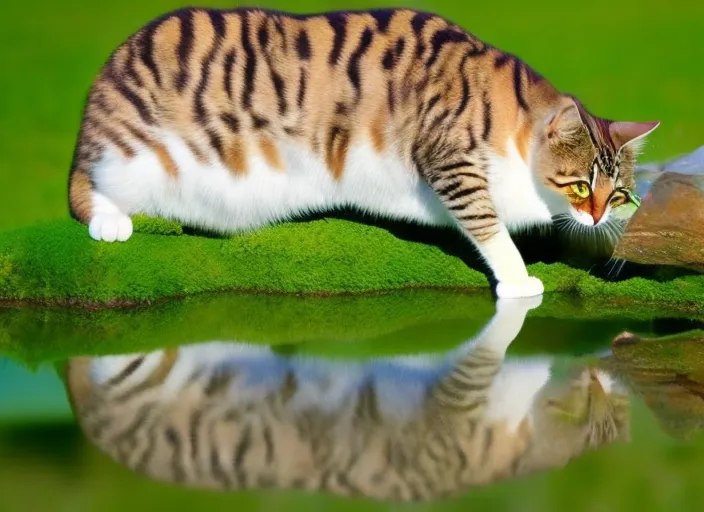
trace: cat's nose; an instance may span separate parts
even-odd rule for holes
[[[594,223],[594,225],[597,225],[603,217],[606,211],[606,205],[595,205],[591,212]]]
[[[596,187],[591,198],[591,214],[595,225],[597,225],[603,218],[608,207],[608,201],[611,195],[611,191],[607,184],[601,183]]]

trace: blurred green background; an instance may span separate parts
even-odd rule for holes
[[[366,510],[397,510],[404,509],[581,511],[632,510],[697,510],[704,497],[704,443],[678,444],[663,434],[647,409],[640,404],[636,409],[633,445],[613,447],[585,456],[567,469],[477,491],[467,497],[435,507],[424,505],[409,507],[362,504],[331,498],[312,500],[273,493],[228,496],[171,489],[145,481],[112,464],[86,444],[71,420],[59,381],[49,368],[35,375],[0,360],[0,371],[10,375],[0,391],[6,398],[0,411],[0,509],[12,511],[37,510],[153,510],[158,504],[173,509],[244,510],[362,508]],[[561,89],[578,95],[594,113],[605,117],[634,120],[661,120],[662,124],[645,149],[643,160],[658,160],[696,149],[704,139],[704,44],[704,3],[676,0],[597,0],[575,3],[546,0],[515,0],[464,2],[368,2],[301,0],[294,2],[253,2],[248,4],[301,12],[347,8],[405,6],[434,11],[447,16],[496,46],[519,55]],[[234,2],[217,1],[181,3],[167,0],[129,0],[98,2],[93,0],[35,1],[2,0],[0,8],[0,230],[67,216],[67,175],[85,95],[95,74],[116,45],[154,16],[184,5],[237,6]],[[25,410],[26,415],[9,417],[5,413],[30,404],[41,405],[37,410]]]

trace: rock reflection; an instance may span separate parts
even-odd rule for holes
[[[619,375],[621,380],[644,404],[650,410],[664,432],[673,438],[682,441],[688,441],[701,434],[704,429],[704,330],[692,330],[662,337],[642,338],[630,332],[624,332],[613,341],[612,357],[608,363],[613,372]]]
[[[480,333],[448,353],[358,360],[339,360],[279,354],[267,347],[239,342],[207,342],[147,353],[73,359],[68,362],[66,382],[76,417],[89,440],[125,467],[154,479],[189,486],[223,489],[293,488],[400,501],[435,499],[450,496],[474,487],[562,466],[585,451],[630,438],[630,403],[625,389],[604,370],[585,362],[559,363],[550,357],[506,358],[506,350],[520,331],[528,311],[538,304],[530,300],[498,301],[496,313]]]

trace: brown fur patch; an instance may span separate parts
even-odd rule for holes
[[[524,123],[519,129],[516,138],[516,142],[517,148],[522,159],[526,162],[528,161],[528,155],[531,133],[531,125],[528,123]]]
[[[225,163],[232,172],[237,175],[243,175],[247,173],[247,164],[245,154],[245,149],[242,143],[238,138],[229,144],[225,149],[224,156]]]
[[[326,162],[329,170],[335,179],[339,180],[343,173],[346,161],[348,149],[350,142],[350,136],[348,131],[344,130],[340,130],[331,134],[328,147]]]
[[[178,168],[176,164],[165,146],[159,143],[154,143],[152,148],[167,174],[170,176],[174,177],[178,175]]]
[[[81,223],[88,223],[92,215],[92,196],[93,186],[89,176],[85,171],[79,170],[75,170],[71,175],[69,187],[69,197],[70,207],[73,214]]]
[[[385,122],[386,122],[383,118],[379,118],[376,122],[372,124],[371,129],[371,137],[372,143],[376,152],[380,153],[384,150],[385,144],[385,134],[384,136]]]
[[[259,140],[259,146],[266,163],[271,167],[282,172],[285,169],[279,153],[273,141],[267,137],[261,137]]]

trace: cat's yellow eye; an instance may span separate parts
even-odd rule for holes
[[[574,194],[578,197],[582,199],[587,199],[590,195],[590,188],[586,183],[582,182],[578,182],[571,185],[571,189]]]

